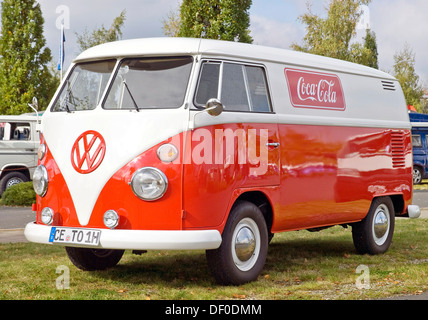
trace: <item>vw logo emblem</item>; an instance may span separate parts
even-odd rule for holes
[[[74,169],[79,173],[84,174],[88,174],[94,171],[99,167],[103,160],[105,155],[106,149],[106,145],[103,137],[98,132],[94,131],[87,131],[78,137],[76,141],[73,146],[71,153],[71,162]]]

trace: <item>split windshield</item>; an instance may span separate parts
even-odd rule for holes
[[[62,111],[69,112],[94,109],[100,103],[106,89],[109,89],[103,104],[103,108],[109,110],[119,110],[123,109],[136,110],[159,108],[179,108],[183,104],[193,61],[192,57],[178,57],[174,58],[150,58],[128,59],[122,60],[110,86],[109,81],[116,65],[116,60],[78,64],[67,79],[60,95],[51,111]]]

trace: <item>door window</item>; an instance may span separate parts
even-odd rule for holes
[[[261,112],[272,112],[264,68],[257,66],[246,65],[226,62],[212,62],[208,61],[203,63],[195,98],[195,105],[202,108],[210,98],[217,98],[223,103],[225,111]]]

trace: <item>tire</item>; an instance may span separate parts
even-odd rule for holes
[[[124,254],[124,250],[95,249],[86,248],[66,247],[66,251],[72,263],[78,268],[85,271],[105,270],[105,269],[113,267],[118,263]]]
[[[8,188],[12,186],[20,183],[27,182],[29,181],[28,177],[24,174],[20,172],[16,171],[12,171],[14,172],[7,173],[0,181],[0,195]]]
[[[416,166],[414,166],[413,169],[413,184],[416,185],[421,183],[423,178],[423,173],[422,169]]]
[[[231,212],[222,235],[222,244],[218,249],[206,251],[207,262],[211,272],[218,283],[224,285],[239,285],[256,280],[263,268],[266,260],[268,245],[268,233],[266,223],[262,213],[258,207],[252,203],[245,201],[240,201],[234,207]]]
[[[369,212],[363,221],[352,225],[352,233],[354,245],[358,253],[374,255],[385,253],[389,248],[392,240],[395,224],[395,214],[392,200],[388,197],[381,197],[373,200]]]

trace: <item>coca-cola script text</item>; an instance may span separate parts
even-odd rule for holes
[[[345,101],[340,79],[337,75],[292,69],[285,69],[285,73],[287,81],[292,105],[299,108],[310,108],[334,110],[338,110],[342,111],[346,109]]]

